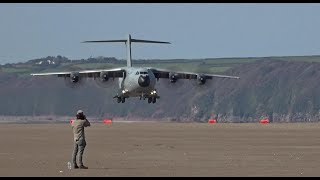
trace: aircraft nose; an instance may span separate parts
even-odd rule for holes
[[[146,87],[150,85],[150,77],[148,75],[144,76],[140,75],[139,79],[138,80],[138,84],[142,87]]]

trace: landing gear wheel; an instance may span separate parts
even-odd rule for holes
[[[117,102],[120,103],[121,101],[121,97],[117,97]]]
[[[150,96],[148,99],[148,103],[151,103],[152,102],[152,98]]]
[[[125,101],[125,97],[122,97],[121,102],[124,103]]]
[[[152,99],[152,103],[156,103],[156,97],[153,97]]]

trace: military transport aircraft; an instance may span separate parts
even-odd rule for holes
[[[78,83],[84,78],[91,78],[98,79],[102,83],[106,83],[112,78],[118,78],[119,88],[119,92],[113,97],[117,99],[117,103],[124,103],[126,98],[133,97],[139,97],[144,100],[147,99],[149,103],[155,103],[158,98],[160,98],[155,88],[156,81],[157,81],[161,78],[165,78],[169,80],[170,83],[176,83],[180,79],[188,79],[196,81],[198,86],[204,85],[206,81],[212,79],[213,77],[222,78],[228,78],[239,79],[239,77],[235,76],[220,75],[177,71],[156,68],[150,67],[132,67],[131,48],[131,43],[159,43],[170,44],[169,42],[155,41],[136,39],[131,38],[131,34],[128,34],[127,39],[119,40],[112,40],[90,41],[84,41],[84,43],[95,43],[118,42],[123,42],[126,44],[127,52],[127,66],[118,68],[108,69],[88,70],[64,72],[36,73],[31,75],[35,76],[56,75],[59,77],[63,77],[72,83]]]

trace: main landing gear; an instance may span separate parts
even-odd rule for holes
[[[146,98],[149,104],[152,103],[156,103],[157,99],[161,97],[159,96],[148,96],[150,97],[144,96],[140,96],[140,100],[142,99],[145,100]]]
[[[140,97],[140,101],[141,99],[145,100],[147,98],[148,100],[149,105],[151,103],[156,103],[157,99],[161,97],[159,95],[158,97],[156,90],[154,90],[149,93],[151,94],[142,94]]]
[[[156,103],[157,99],[161,97],[157,95],[156,90],[153,90],[149,95],[149,93],[147,94],[143,94],[143,92],[140,96],[140,100],[143,100],[141,99],[146,100],[146,98],[149,104],[151,103],[155,104],[153,103]],[[112,98],[116,98],[118,103],[125,103],[126,98],[129,98],[129,96],[125,95],[121,95],[118,94]]]
[[[116,98],[117,98],[117,102],[120,103],[124,103],[126,98],[124,97],[118,96],[113,97]]]

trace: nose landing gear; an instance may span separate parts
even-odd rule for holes
[[[152,90],[150,94],[141,94],[140,97],[140,101],[141,99],[145,100],[147,98],[149,104],[152,103],[154,103],[152,104],[156,103],[157,99],[161,97],[159,95],[158,97],[156,90]]]

